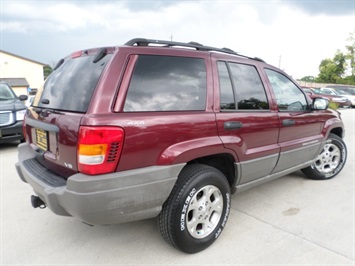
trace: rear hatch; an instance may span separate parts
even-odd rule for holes
[[[32,105],[29,109],[25,118],[25,126],[26,139],[37,153],[36,160],[51,171],[63,177],[67,177],[79,171],[77,160],[78,141],[81,121],[88,109],[93,94],[102,74],[112,55],[113,49],[102,48],[76,52],[70,56],[60,60],[37,94]]]

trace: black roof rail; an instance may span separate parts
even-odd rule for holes
[[[133,45],[142,46],[147,46],[150,44],[155,44],[169,46],[177,46],[193,48],[200,51],[215,51],[239,56],[263,62],[265,62],[265,61],[257,57],[251,57],[240,54],[236,52],[229,48],[219,48],[207,46],[205,46],[199,43],[191,41],[192,42],[187,43],[171,41],[159,40],[140,38],[135,38],[126,42],[125,45],[130,46],[135,46]]]

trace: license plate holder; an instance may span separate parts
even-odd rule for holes
[[[42,150],[47,151],[48,147],[48,136],[47,132],[42,129],[36,129],[36,138],[37,146],[42,149]]]

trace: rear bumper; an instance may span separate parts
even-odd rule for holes
[[[110,174],[90,176],[79,173],[72,176],[65,180],[58,176],[58,182],[53,182],[57,176],[42,166],[34,159],[35,155],[33,150],[26,142],[18,146],[19,152],[19,159],[16,168],[21,179],[32,187],[34,191],[46,204],[53,212],[59,215],[71,216],[76,217],[90,224],[113,224],[145,219],[155,217],[160,213],[163,204],[169,195],[184,164],[164,166],[154,166]]]
[[[6,143],[23,139],[22,121],[19,121],[14,124],[9,126],[1,127],[0,130],[0,143]]]

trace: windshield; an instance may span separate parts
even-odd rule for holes
[[[52,72],[45,82],[41,97],[37,103],[37,99],[32,106],[58,110],[80,112],[86,112],[88,108],[91,97],[97,84],[102,72],[108,61],[111,58],[112,54],[108,54],[98,61],[94,61],[97,55],[83,56],[75,58],[66,58],[58,68]]]
[[[343,90],[337,90],[338,95],[349,95],[351,94]]]
[[[11,89],[7,84],[2,84],[4,83],[0,84],[0,100],[12,100],[16,98],[16,96]]]

